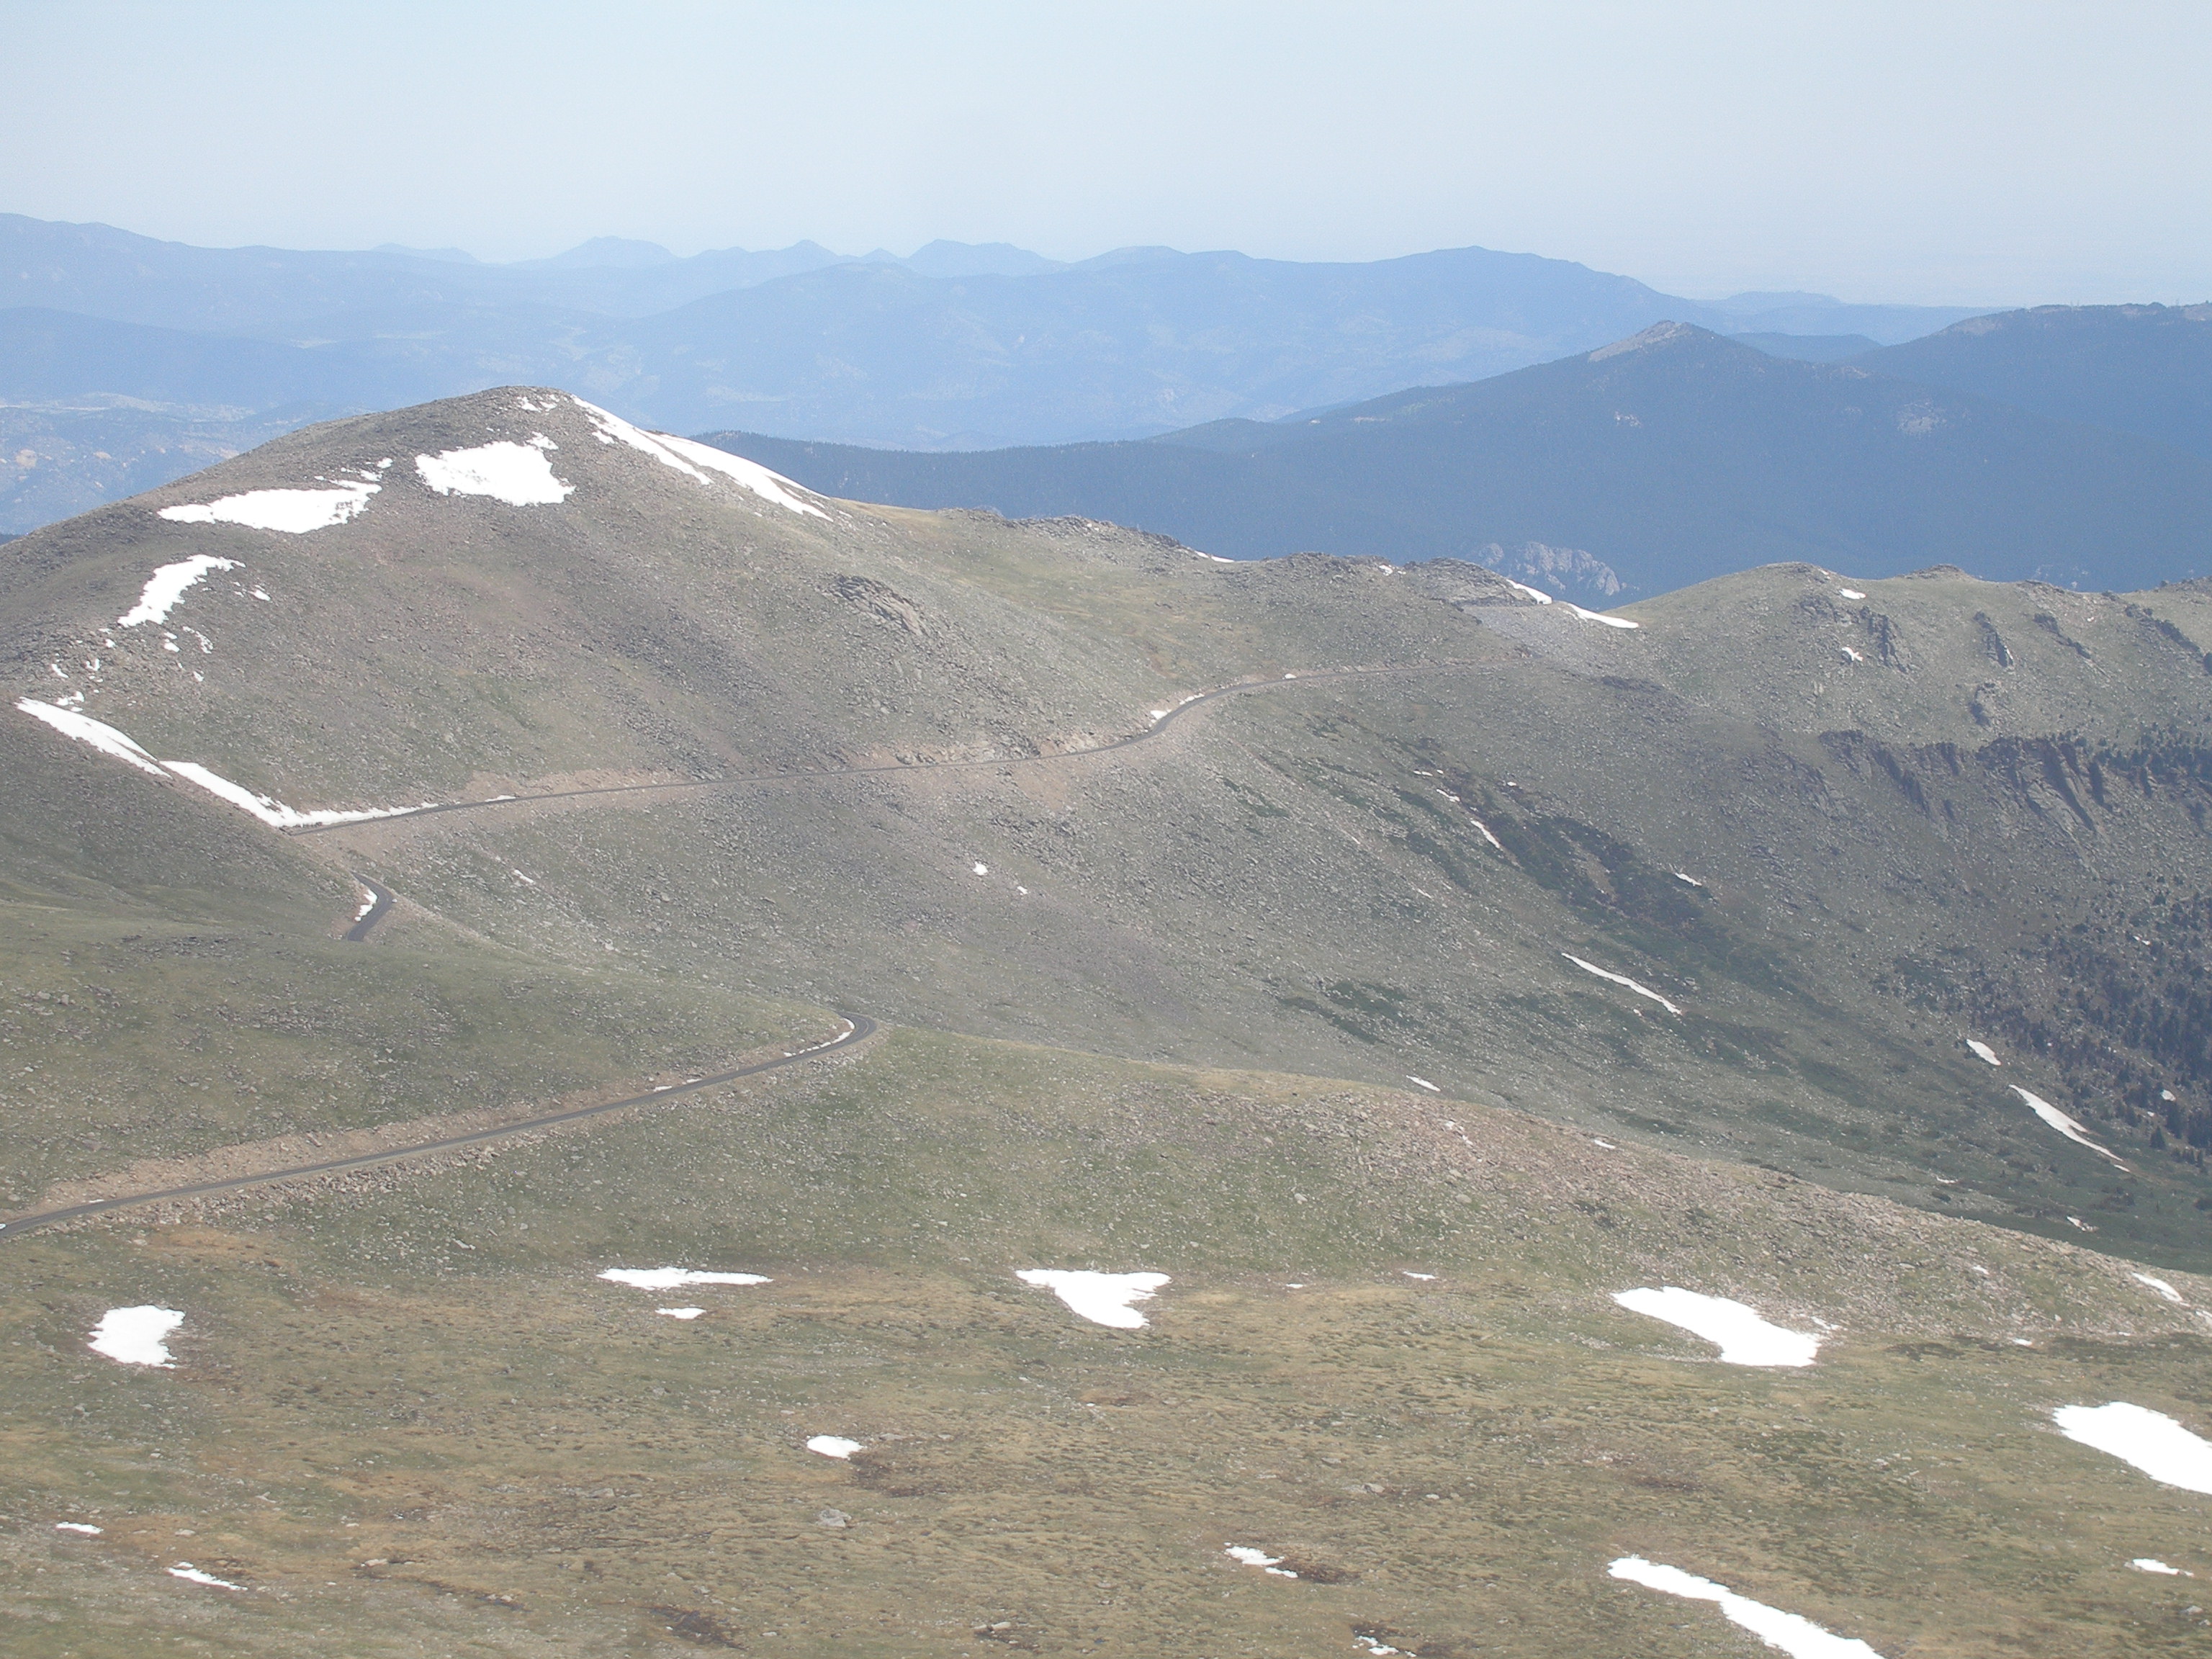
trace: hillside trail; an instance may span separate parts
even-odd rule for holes
[[[832,781],[848,778],[926,771],[968,770],[1036,766],[1085,760],[1125,750],[1162,735],[1176,721],[1206,704],[1231,696],[1365,678],[1471,672],[1479,665],[1470,663],[1445,663],[1287,671],[1277,678],[1241,679],[1185,696],[1144,728],[1091,746],[1032,754],[944,760],[902,761],[596,787],[445,803],[381,814],[372,820],[294,827],[279,832],[300,839],[348,830],[381,830],[437,815],[644,793],[725,788],[783,782]],[[382,914],[380,909],[363,917],[358,925],[362,938]]]
[[[401,1144],[377,1146],[341,1156],[283,1166],[213,1173],[226,1164],[254,1162],[256,1152],[294,1152],[301,1137],[222,1148],[178,1161],[179,1174],[198,1165],[208,1178],[182,1180],[154,1188],[96,1197],[0,1220],[0,1241],[39,1229],[167,1202],[194,1200],[256,1187],[334,1176],[472,1149],[639,1107],[671,1102],[862,1045],[880,1030],[877,1022],[860,1013],[839,1016],[847,1029],[825,1041],[785,1049],[764,1060],[624,1097]],[[404,1122],[337,1133],[337,1138],[374,1140],[406,1133],[427,1126]],[[95,1176],[68,1182],[67,1187],[96,1191],[117,1178]]]

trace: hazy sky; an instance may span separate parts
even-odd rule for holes
[[[845,252],[933,240],[1010,240],[1065,258],[1145,242],[1299,258],[1364,259],[1468,243],[1568,258],[1693,295],[1805,286],[1856,298],[1972,303],[2212,297],[2212,3],[1760,0],[1760,3],[1315,4],[1127,1],[927,5],[824,0],[776,5],[693,0],[436,3],[13,3],[0,56],[0,210],[108,223],[181,241],[331,247],[455,244],[491,259],[539,256],[605,233],[696,250],[816,240]]]

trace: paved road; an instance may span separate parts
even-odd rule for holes
[[[394,896],[391,891],[374,881],[357,876],[354,878],[371,894],[372,903],[343,933],[343,940],[346,942],[364,942],[370,932],[391,908]]]
[[[501,1127],[397,1148],[297,1166],[277,1171],[186,1185],[87,1202],[48,1212],[34,1212],[0,1224],[0,1239],[11,1238],[42,1227],[124,1209],[392,1164],[433,1153],[466,1148],[653,1102],[674,1099],[781,1068],[865,1039],[878,1030],[877,1023],[862,1014],[844,1015],[848,1030],[828,1042],[787,1052],[768,1060],[614,1101],[561,1111]]]
[[[953,761],[898,763],[799,769],[754,775],[586,788],[440,804],[347,823],[305,826],[283,832],[299,837],[396,823],[433,815],[623,793],[731,787],[764,783],[825,780],[921,770],[994,769],[1089,757],[1122,750],[1158,737],[1180,718],[1206,703],[1229,696],[1347,678],[1454,672],[1469,665],[1440,663],[1418,665],[1302,671],[1273,678],[1235,682],[1194,696],[1168,710],[1163,718],[1144,729],[1086,748],[1034,755]]]

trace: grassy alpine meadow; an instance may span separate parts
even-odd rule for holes
[[[1032,1047],[894,1030],[857,1052],[612,1123],[306,1195],[276,1190],[28,1237],[12,1244],[5,1312],[7,1649],[29,1656],[155,1653],[680,1651],[1351,1653],[1698,1654],[1753,1649],[1717,1611],[1607,1577],[1624,1555],[1677,1566],[1892,1654],[2194,1652],[2205,1638],[2191,1579],[2130,1569],[2136,1557],[2212,1571],[2203,1502],[2055,1432],[2053,1407],[2124,1400],[2203,1425],[2204,1286],[2176,1273],[2168,1297],[2093,1253],[1747,1169],[1625,1148],[1510,1110],[1305,1078],[1139,1065]],[[1614,1291],[1673,1285],[1734,1297],[1820,1345],[1807,1368],[1723,1364],[1710,1342],[1614,1304]],[[1099,1325],[1015,1273],[1036,1267],[1165,1274],[1131,1327]],[[168,1368],[117,1364],[85,1346],[105,1310],[142,1304],[179,1310]],[[600,1273],[664,1267],[764,1279],[641,1287]]]

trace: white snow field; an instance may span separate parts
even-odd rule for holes
[[[1680,1016],[1681,1009],[1660,994],[1628,977],[1601,968],[1594,963],[1569,953],[1562,952],[1565,958],[1590,974],[1629,989],[1638,995],[1657,1002],[1671,1013]]]
[[[2136,1570],[2148,1573],[2168,1576],[2196,1576],[2192,1573],[2175,1567],[2154,1558],[2143,1557],[2132,1559],[2128,1565]]]
[[[160,509],[159,516],[167,521],[191,524],[225,523],[281,533],[300,534],[341,525],[357,516],[382,486],[374,483],[351,481],[321,489],[282,489],[255,491],[220,498],[210,503],[184,504]]]
[[[649,1291],[667,1290],[696,1284],[760,1285],[772,1282],[769,1279],[757,1274],[693,1270],[672,1267],[652,1269],[611,1268],[600,1272],[599,1279]]]
[[[556,478],[545,452],[555,446],[541,434],[527,444],[500,441],[477,447],[445,451],[435,456],[418,455],[415,465],[418,475],[428,488],[438,494],[486,496],[512,506],[560,504],[575,488]]]
[[[839,1460],[848,1460],[855,1453],[863,1449],[865,1443],[845,1437],[829,1435],[817,1435],[808,1438],[805,1443],[807,1449],[824,1456]]]
[[[1117,1328],[1141,1328],[1149,1322],[1133,1304],[1152,1299],[1157,1291],[1171,1281],[1169,1275],[1157,1273],[1108,1273],[1082,1270],[1019,1269],[1016,1275],[1024,1284],[1052,1291],[1073,1311],[1087,1321]]]
[[[230,570],[239,568],[236,561],[210,555],[198,555],[183,561],[156,568],[144,585],[137,604],[117,618],[118,627],[131,628],[147,623],[161,624],[187,590],[202,580],[210,570]]]
[[[2168,1302],[2177,1305],[2185,1305],[2184,1297],[2168,1281],[2158,1277],[2131,1270],[2131,1277],[2155,1291]]]
[[[2070,1140],[2097,1152],[2124,1169],[2130,1167],[2107,1149],[2088,1138],[2083,1126],[2069,1115],[2041,1097],[2018,1085],[2008,1085],[2042,1121]]]
[[[174,1363],[165,1340],[185,1321],[184,1312],[153,1305],[140,1305],[107,1310],[91,1334],[87,1345],[92,1351],[118,1363],[156,1368],[173,1368]]]
[[[829,515],[805,498],[803,486],[751,460],[688,439],[646,431],[580,398],[572,401],[593,419],[601,443],[623,443],[705,483],[708,482],[701,467],[720,472],[763,499],[798,514],[827,519]]]
[[[1966,1040],[1966,1046],[1976,1057],[1992,1066],[2002,1066],[2002,1060],[1990,1046],[1981,1041],[1971,1038]]]
[[[54,1523],[54,1529],[88,1536],[103,1535],[104,1529],[99,1526],[88,1523],[71,1522],[61,1522]]]
[[[1261,1550],[1252,1547],[1230,1545],[1225,1547],[1224,1553],[1242,1565],[1260,1567],[1271,1575],[1295,1578],[1298,1576],[1295,1571],[1280,1567],[1279,1564],[1283,1558],[1270,1556]]]
[[[2163,1413],[2123,1401],[2099,1407],[2069,1406],[2055,1409],[2052,1419],[2066,1437],[2125,1462],[2159,1483],[2199,1493],[2212,1494],[2212,1445]]]
[[[1631,1556],[1614,1560],[1607,1569],[1611,1577],[1684,1599],[1715,1602],[1725,1618],[1794,1659],[1882,1659],[1879,1653],[1862,1640],[1838,1636],[1808,1620],[1744,1597],[1720,1584],[1671,1566]]]
[[[696,1307],[667,1307],[655,1310],[658,1315],[688,1322],[703,1316],[706,1309]]]
[[[1615,1293],[1613,1299],[1623,1308],[1674,1325],[1719,1346],[1722,1363],[1750,1366],[1802,1367],[1814,1364],[1821,1339],[1774,1325],[1741,1303],[1670,1286],[1662,1289],[1638,1288]]]
[[[16,709],[42,721],[62,734],[157,777],[167,776],[159,761],[118,730],[74,710],[25,696],[15,703]]]

